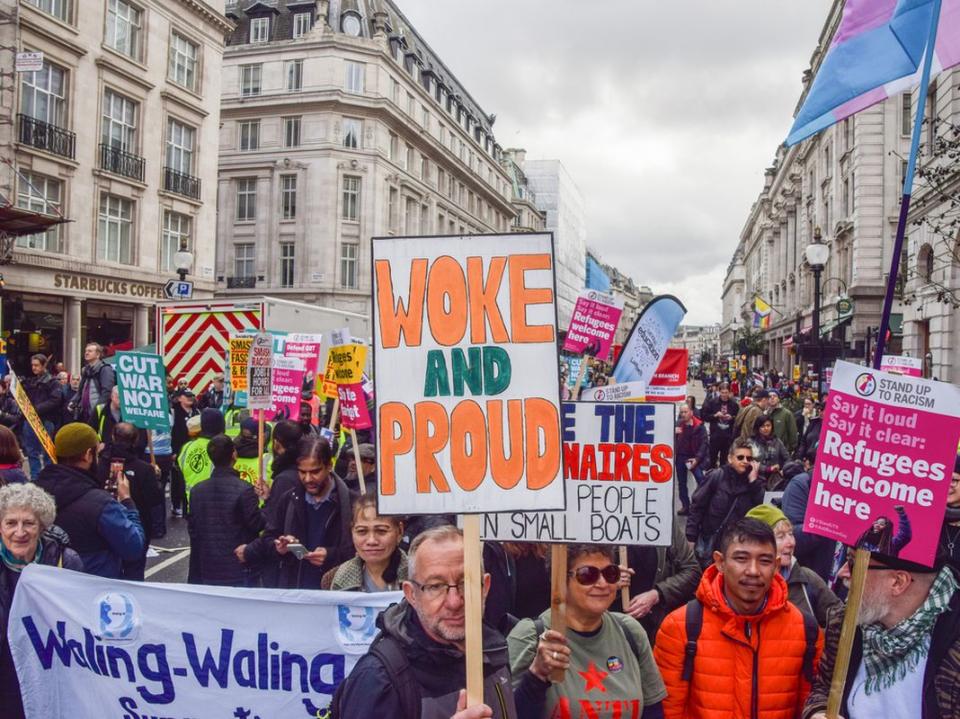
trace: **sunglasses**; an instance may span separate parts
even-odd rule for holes
[[[753,461],[753,456],[751,455],[735,455],[735,459],[739,461]]]
[[[621,575],[620,567],[611,564],[601,569],[595,566],[583,566],[573,571],[568,572],[568,576],[573,576],[579,584],[586,586],[591,586],[597,583],[602,575],[607,584],[613,584],[618,583]]]

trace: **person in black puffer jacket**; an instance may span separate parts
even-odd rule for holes
[[[210,478],[200,482],[192,489],[188,524],[191,546],[191,562],[194,572],[190,582],[223,586],[252,586],[253,577],[241,560],[243,546],[256,539],[264,525],[256,492],[250,484],[241,479],[233,467],[237,452],[232,441],[227,435],[219,435],[212,438],[206,448],[214,465]]]
[[[36,354],[31,357],[31,376],[23,380],[23,388],[41,421],[48,435],[52,438],[60,418],[60,393],[59,384],[46,369],[47,359],[44,355]],[[24,423],[22,430],[22,440],[24,452],[27,456],[31,477],[36,478],[43,467],[49,465],[51,461],[41,442],[29,423]]]
[[[720,532],[725,525],[743,518],[751,508],[761,503],[764,495],[764,483],[758,480],[760,463],[755,459],[753,443],[741,438],[736,438],[729,449],[727,465],[711,471],[694,494],[684,533],[688,541],[695,544],[697,558],[704,569],[713,563],[713,551]]]
[[[139,452],[137,445],[139,438],[139,431],[133,424],[121,422],[115,425],[113,429],[109,453],[101,455],[98,462],[97,477],[101,486],[106,486],[113,462],[122,463],[124,474],[130,483],[130,494],[139,514],[145,535],[144,547],[142,556],[136,560],[124,562],[123,578],[133,581],[143,581],[146,562],[146,553],[150,542],[162,525],[164,509],[163,498],[157,471],[153,465],[139,458]]]

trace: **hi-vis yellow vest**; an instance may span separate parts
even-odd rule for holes
[[[212,461],[207,451],[207,447],[210,440],[204,437],[198,437],[185,444],[182,448],[178,458],[178,462],[185,480],[186,492],[188,498],[192,488],[196,484],[209,478],[213,468]]]
[[[258,457],[246,458],[242,458],[238,457],[235,461],[234,468],[239,475],[241,479],[255,487],[257,479],[259,479]],[[272,454],[264,453],[264,461],[266,473],[265,481],[268,486],[272,486]]]

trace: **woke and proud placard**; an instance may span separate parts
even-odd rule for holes
[[[560,429],[559,379],[553,243],[551,234],[453,237],[373,238],[374,374],[377,418],[380,510],[385,513],[475,513],[564,507]]]

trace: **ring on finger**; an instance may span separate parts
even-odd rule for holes
[[[557,651],[553,651],[553,653],[552,653],[554,661],[557,661],[558,659],[558,653]]]

